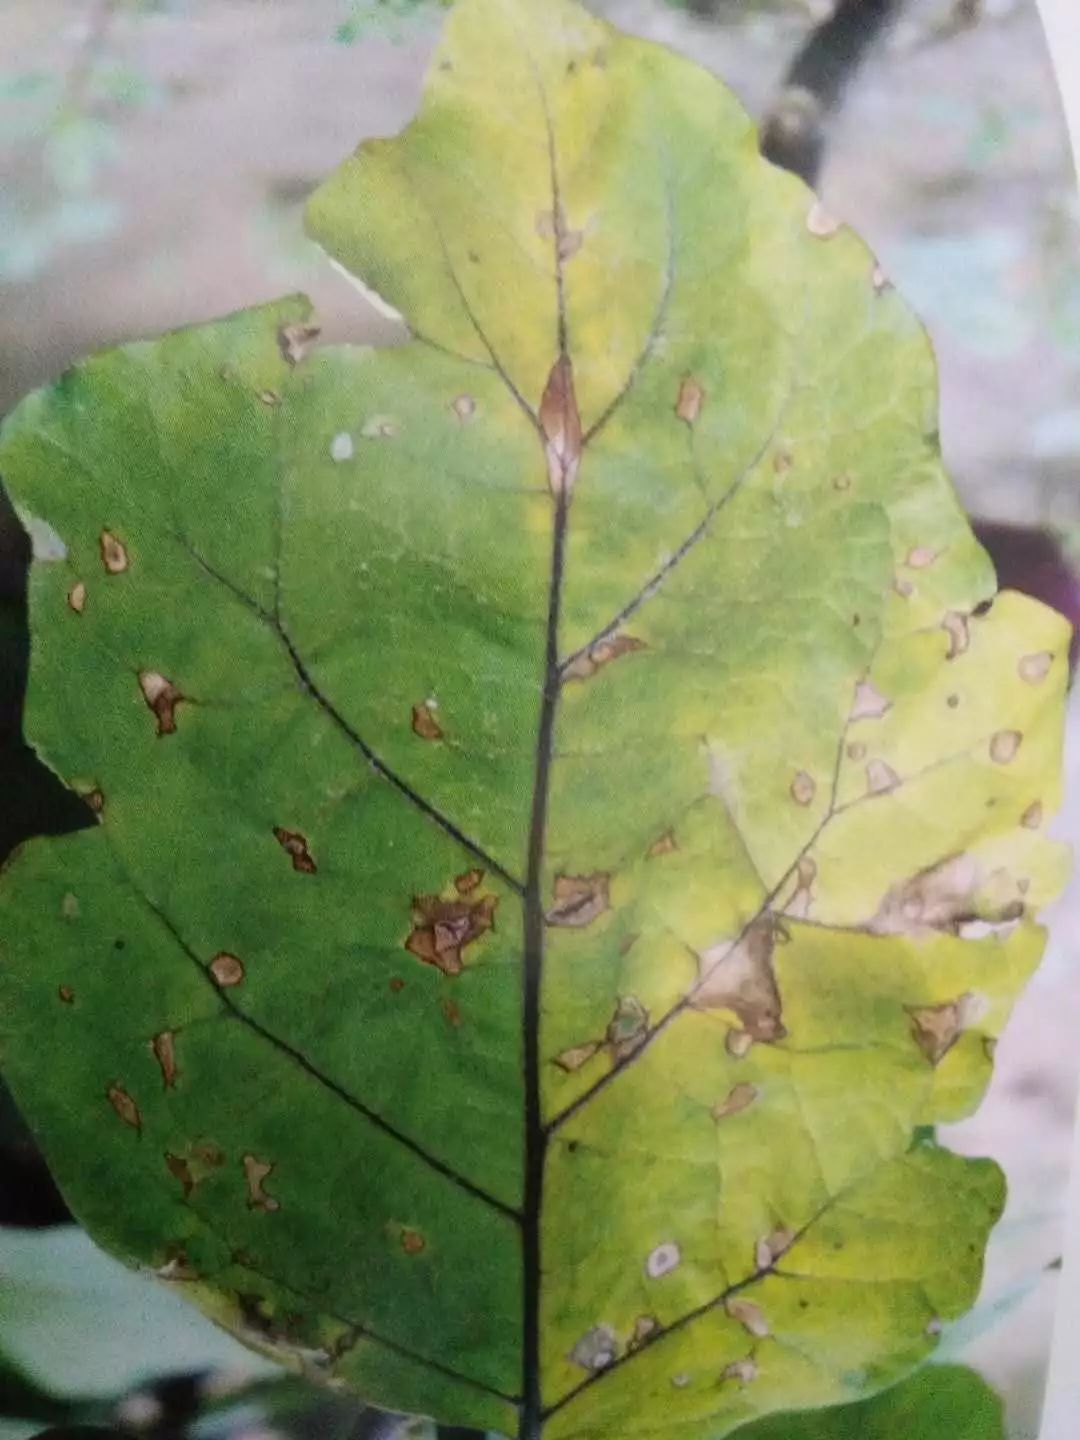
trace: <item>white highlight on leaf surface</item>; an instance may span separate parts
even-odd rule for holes
[[[18,518],[29,536],[32,548],[32,557],[35,562],[56,563],[64,561],[67,557],[68,552],[66,544],[52,526],[45,520],[27,511],[17,509]]]

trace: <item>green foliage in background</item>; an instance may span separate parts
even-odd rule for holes
[[[26,846],[0,885],[4,1069],[77,1215],[106,1247],[153,1270],[258,1349],[385,1407],[512,1435],[607,1440],[641,1430],[712,1440],[764,1416],[863,1400],[911,1373],[976,1296],[986,1238],[1004,1199],[998,1168],[939,1148],[922,1128],[969,1114],[989,1079],[994,1042],[1044,943],[1033,913],[1061,887],[1065,859],[1042,832],[1057,805],[1068,627],[1046,608],[996,587],[939,463],[934,365],[925,336],[861,242],[758,156],[751,122],[718,82],[668,51],[620,35],[566,0],[461,0],[451,14],[417,121],[398,139],[367,142],[312,199],[309,228],[334,259],[405,315],[414,339],[391,351],[319,347],[305,300],[295,298],[91,359],[26,401],[3,428],[0,469],[34,543],[29,739],[94,812],[90,830]]]

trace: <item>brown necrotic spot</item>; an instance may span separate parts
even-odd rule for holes
[[[926,546],[919,546],[910,550],[906,558],[905,563],[908,568],[919,570],[926,569],[932,566],[938,558],[938,551]]]
[[[178,1073],[175,1052],[175,1037],[174,1032],[166,1030],[155,1035],[151,1043],[152,1052],[161,1070],[164,1086],[167,1090],[173,1087]]]
[[[613,1364],[617,1356],[617,1340],[614,1330],[608,1325],[597,1325],[588,1331],[574,1346],[568,1357],[571,1363],[590,1373],[596,1373],[606,1369]]]
[[[957,999],[937,1006],[908,1008],[914,1039],[931,1065],[937,1066],[954,1045],[978,1013],[977,1001],[971,994],[965,994]]]
[[[645,1263],[645,1272],[649,1279],[658,1279],[663,1277],[677,1269],[681,1262],[681,1251],[677,1243],[673,1241],[667,1241],[654,1248],[647,1257]]]
[[[852,742],[847,745],[846,750],[848,758],[855,762],[861,761],[867,755],[867,746],[861,742]]]
[[[71,611],[79,616],[84,613],[86,603],[87,588],[84,582],[78,581],[71,586],[67,596],[67,603]]]
[[[882,718],[892,706],[892,702],[884,696],[870,682],[860,682],[856,688],[854,703],[849,717],[851,721]]]
[[[754,1253],[755,1271],[760,1272],[769,1271],[794,1243],[794,1233],[786,1227],[778,1227],[756,1242]]]
[[[57,991],[58,997],[62,1003],[69,1005],[74,1004],[75,996],[74,990],[69,986],[63,984],[59,986]]]
[[[546,915],[547,925],[580,929],[587,926],[610,908],[609,888],[610,878],[608,872],[596,872],[586,876],[556,875],[553,889],[553,902]]]
[[[569,1047],[556,1056],[554,1062],[558,1067],[568,1073],[573,1073],[580,1069],[597,1054],[601,1047],[599,1042],[591,1041],[580,1045]]]
[[[110,575],[117,575],[125,572],[129,567],[129,556],[125,546],[114,533],[107,529],[103,529],[98,540],[102,562],[106,572]]]
[[[758,1376],[758,1366],[752,1356],[748,1356],[728,1364],[723,1373],[724,1380],[744,1385],[753,1382]]]
[[[704,389],[697,380],[690,376],[686,376],[681,380],[675,407],[676,416],[689,425],[693,425],[699,417],[705,395]]]
[[[811,804],[816,794],[816,783],[811,775],[802,769],[795,773],[790,784],[790,794],[798,805],[807,806]]]
[[[496,896],[486,896],[473,900],[463,896],[453,900],[429,895],[416,897],[413,902],[413,927],[405,943],[405,948],[423,962],[432,965],[448,976],[458,976],[463,968],[463,950],[494,927],[494,916],[498,901]]]
[[[195,1182],[189,1164],[185,1159],[170,1152],[166,1152],[164,1158],[166,1167],[171,1175],[180,1183],[185,1199],[189,1197],[195,1188]]]
[[[464,425],[474,417],[477,407],[475,399],[467,394],[461,394],[456,397],[451,404],[451,408],[457,419]]]
[[[753,1302],[734,1295],[725,1302],[726,1313],[756,1338],[762,1339],[767,1337],[770,1333],[769,1325],[761,1308]]]
[[[265,1191],[264,1183],[275,1168],[273,1163],[261,1160],[252,1154],[246,1154],[241,1158],[248,1192],[248,1208],[269,1213],[280,1210],[280,1202]]]
[[[713,1119],[718,1122],[742,1112],[754,1103],[759,1093],[756,1086],[746,1083],[740,1083],[732,1088],[725,1099],[714,1104],[710,1112]]]
[[[146,705],[155,717],[158,737],[173,735],[176,731],[176,707],[187,698],[172,682],[159,672],[152,670],[139,670],[138,683]]]
[[[829,239],[837,233],[840,227],[840,223],[825,207],[820,201],[814,201],[807,215],[806,225],[810,234],[820,239]]]
[[[795,871],[796,886],[785,909],[785,914],[795,919],[806,919],[814,901],[813,886],[817,876],[817,864],[810,856],[803,856],[797,863]]]
[[[1046,678],[1050,671],[1053,661],[1052,652],[1044,651],[1026,655],[1018,663],[1018,673],[1021,679],[1032,685],[1039,684]]]
[[[737,1016],[744,1030],[753,1041],[770,1042],[782,1039],[786,1033],[781,1022],[781,1002],[773,971],[773,956],[776,940],[776,928],[772,917],[766,916],[752,923],[736,941],[712,947],[699,957],[700,980],[692,995],[692,1002],[698,1009],[722,1009],[731,1011]]]
[[[574,385],[572,363],[565,353],[553,364],[541,401],[538,414],[541,431],[544,437],[550,489],[554,496],[572,493],[580,461],[583,434]]]
[[[748,1054],[753,1044],[753,1037],[747,1030],[733,1028],[729,1029],[725,1038],[725,1048],[731,1057],[737,1059],[742,1059]]]
[[[647,1010],[637,998],[631,995],[619,998],[605,1034],[605,1041],[610,1047],[617,1060],[622,1060],[638,1048],[648,1034],[649,1018]]]
[[[1039,829],[1043,821],[1044,815],[1043,807],[1041,802],[1035,801],[1027,807],[1021,818],[1021,823],[1024,828],[1035,830]]]
[[[454,999],[444,998],[441,1003],[441,1009],[444,1016],[447,1021],[452,1027],[456,1028],[460,1027],[462,1018],[460,1008]]]
[[[900,777],[886,762],[878,758],[870,761],[866,767],[867,788],[869,793],[874,795],[888,793],[898,788],[901,783]]]
[[[294,871],[306,874],[316,873],[317,866],[310,852],[307,839],[302,833],[275,826],[273,832],[275,839],[290,857]]]
[[[411,715],[411,725],[414,734],[426,741],[436,741],[444,738],[444,733],[436,717],[434,708],[429,700],[412,706]]]
[[[391,993],[398,994],[405,988],[405,981],[399,977],[392,977],[388,983],[388,987]]]
[[[673,830],[669,829],[656,839],[650,846],[646,854],[646,859],[653,859],[677,851],[679,847]]]
[[[660,1330],[660,1322],[654,1315],[641,1315],[636,1318],[629,1342],[628,1349],[637,1350],[658,1334]]]
[[[114,1082],[106,1089],[106,1096],[110,1105],[119,1118],[127,1125],[140,1133],[142,1125],[141,1115],[136,1103],[131,1096],[119,1083]]]
[[[303,361],[310,352],[320,334],[320,328],[316,325],[300,322],[281,325],[278,331],[278,342],[280,353],[289,365],[294,366]]]
[[[241,960],[236,956],[228,952],[219,952],[211,961],[209,967],[210,974],[217,985],[222,988],[230,988],[241,984],[245,976],[245,968]]]
[[[473,892],[484,881],[485,873],[482,869],[476,868],[463,873],[455,878],[454,885],[459,895],[464,896]]]
[[[583,681],[590,678],[606,665],[623,656],[647,649],[644,642],[628,634],[619,634],[599,641],[576,657],[566,668],[564,673],[565,679]]]
[[[401,1248],[407,1255],[414,1256],[423,1253],[426,1248],[426,1241],[424,1237],[418,1230],[408,1227],[402,1227],[400,1234],[400,1242]]]
[[[1014,730],[1005,730],[997,732],[991,739],[989,749],[990,757],[995,763],[1003,765],[1009,764],[1014,759],[1018,752],[1023,738],[1021,732]]]
[[[948,611],[942,621],[942,626],[948,637],[947,660],[954,660],[967,651],[970,645],[970,628],[967,616],[957,611]]]

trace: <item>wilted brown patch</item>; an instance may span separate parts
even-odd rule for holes
[[[462,896],[472,893],[484,881],[485,873],[482,869],[474,868],[456,877],[454,883],[457,893]]]
[[[888,891],[868,927],[876,934],[916,934],[930,930],[956,933],[963,922],[972,918],[975,895],[982,878],[980,868],[972,855],[962,853],[948,857],[899,883]]]
[[[485,896],[473,901],[462,896],[453,901],[429,894],[413,900],[413,928],[405,942],[405,948],[423,962],[434,966],[448,976],[456,976],[463,970],[463,950],[494,927],[494,916],[498,901],[496,896]]]
[[[610,908],[609,889],[610,876],[606,871],[584,876],[556,875],[553,889],[553,903],[546,915],[546,921],[551,926],[581,928],[587,926]]]

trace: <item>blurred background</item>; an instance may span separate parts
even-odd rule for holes
[[[368,309],[303,237],[300,214],[305,194],[365,136],[394,132],[410,118],[440,19],[440,0],[0,0],[0,413],[85,352],[303,289],[313,296],[328,338],[394,343],[403,333]],[[674,46],[721,76],[762,123],[767,153],[817,185],[829,211],[858,228],[931,331],[941,364],[942,446],[950,469],[1005,582],[1080,615],[1080,245],[1080,209],[1057,92],[1034,0],[589,0],[622,27]],[[401,1423],[312,1392],[256,1359],[168,1295],[99,1254],[69,1218],[13,1106],[0,1094],[0,1418],[0,1440],[22,1440],[52,1426],[103,1424],[146,1437],[263,1440],[290,1434],[356,1440],[412,1433]],[[942,1137],[957,1149],[996,1157],[1010,1176],[1010,1206],[993,1239],[981,1306],[944,1337],[943,1357],[973,1363],[1004,1398],[1008,1440],[1035,1440],[1049,1347],[1080,1055],[1080,887],[1074,885],[1052,914],[1049,953],[998,1050],[992,1093],[977,1117]],[[69,821],[39,783],[28,783],[18,737],[19,664],[0,684],[0,853],[27,834]],[[21,644],[22,549],[0,523],[0,624]],[[1057,832],[1080,837],[1080,708],[1072,704],[1068,763],[1072,798]]]

